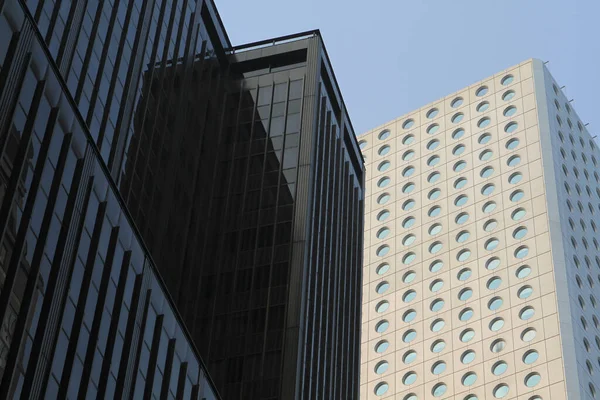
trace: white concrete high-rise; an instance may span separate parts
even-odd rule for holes
[[[542,61],[532,59],[506,70],[359,136],[367,167],[365,213],[361,399],[523,399],[527,400],[590,399],[600,397],[600,242],[600,182],[600,150]]]

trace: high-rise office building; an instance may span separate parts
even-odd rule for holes
[[[358,394],[364,168],[357,142],[319,32],[315,31],[232,48],[213,3],[208,0],[112,0],[102,1],[0,0],[0,323],[0,398],[137,398],[216,399],[218,390],[225,399],[356,398]]]
[[[600,397],[600,312],[598,308],[600,279],[600,238],[596,232],[600,225],[600,150],[543,62],[533,58],[374,129],[359,137],[367,164],[361,383],[361,399],[392,398],[402,400],[431,399],[523,399],[527,400],[590,399]]]
[[[151,65],[168,66],[168,59],[191,65],[202,48],[230,47],[211,2],[188,1],[64,1],[0,1],[0,285],[0,398],[199,398],[214,399],[218,397],[198,353],[123,202],[112,174],[133,128],[133,116],[143,88],[143,72]]]
[[[188,74],[183,66],[175,63],[161,71],[159,66],[146,72],[144,93],[149,93],[136,112],[136,129],[125,151],[120,188],[135,220],[222,396],[226,399],[356,398],[358,394],[363,220],[363,160],[319,32],[313,31],[216,51],[216,58],[200,53]],[[153,97],[167,88],[171,96]]]

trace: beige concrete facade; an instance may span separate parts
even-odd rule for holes
[[[600,284],[600,262],[595,230],[600,209],[596,159],[600,159],[598,148],[541,61],[528,60],[359,136],[367,167],[365,212],[361,392],[361,399],[522,399],[533,400],[592,399],[600,386],[600,345],[595,292]]]

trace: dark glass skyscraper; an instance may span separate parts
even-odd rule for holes
[[[172,65],[163,72],[158,65],[147,72],[145,94],[136,113],[136,129],[125,151],[121,190],[135,220],[216,383],[225,399],[330,398],[356,398],[359,354],[359,326],[362,259],[363,165],[355,137],[319,33],[315,31],[234,48],[215,58],[200,52],[190,75],[182,64]]]
[[[144,71],[157,64],[165,68],[174,60],[191,65],[202,48],[213,48],[206,26],[210,25],[219,49],[229,45],[209,1],[30,1],[2,0],[0,4],[0,219],[0,324],[0,398],[32,399],[43,398],[217,398],[203,364],[124,205],[111,174],[133,129],[134,113],[142,97]]]
[[[0,0],[0,323],[0,398],[217,398],[209,373],[224,399],[358,398],[363,216],[363,162],[329,61],[318,31],[232,48],[211,0],[176,0],[38,1]]]

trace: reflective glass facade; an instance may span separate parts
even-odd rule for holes
[[[182,64],[147,71],[144,96],[136,113],[135,131],[126,148],[120,183],[123,195],[171,293],[224,399],[331,398],[353,398],[357,396],[363,191],[363,162],[318,31],[230,49],[223,60],[211,58],[209,48],[198,55],[190,74]]]
[[[224,399],[358,398],[364,192],[363,160],[319,32],[311,32],[232,48],[212,2],[203,0],[0,1],[0,322],[0,398],[136,398],[217,399]]]
[[[191,1],[34,1],[22,2],[0,1],[0,281],[2,288],[0,295],[0,398],[196,398],[217,399],[217,395],[199,355],[125,207],[111,174],[134,127],[134,111],[141,95],[143,72],[149,65],[166,64],[168,59],[191,63],[199,49],[213,48],[204,21],[208,21],[218,48],[228,44],[210,3]]]

